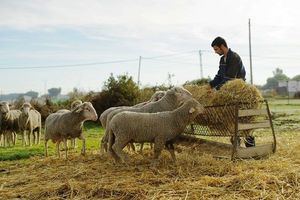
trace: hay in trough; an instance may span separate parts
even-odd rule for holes
[[[194,98],[195,98],[206,107],[204,114],[200,115],[196,118],[195,122],[201,125],[209,127],[211,131],[216,131],[225,130],[229,132],[234,132],[234,120],[235,122],[234,113],[234,105],[238,105],[238,109],[253,109],[258,108],[261,104],[263,98],[259,90],[255,86],[248,84],[244,81],[240,79],[235,79],[226,83],[217,91],[212,89],[207,85],[203,86],[189,85],[184,87],[191,92]],[[241,120],[244,122],[249,122],[254,120],[254,117],[245,117]],[[251,131],[243,131],[242,135],[249,135]],[[221,105],[221,107],[217,106]]]

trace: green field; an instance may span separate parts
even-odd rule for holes
[[[44,141],[42,137],[40,144],[39,145],[35,145],[23,147],[21,138],[19,135],[16,146],[6,147],[0,147],[0,161],[9,160],[15,160],[24,159],[28,158],[32,156],[44,156]],[[84,134],[86,137],[86,143],[87,151],[94,150],[98,149],[99,143],[99,141],[103,134],[103,129],[100,125],[100,122],[99,124],[90,122],[86,122],[84,126]],[[51,155],[56,154],[55,150],[55,144],[50,141],[48,142],[49,146],[49,155]],[[77,148],[69,151],[71,152],[69,153],[76,153],[80,154],[80,150],[82,145],[80,140],[77,140]],[[42,134],[43,136],[43,131]]]

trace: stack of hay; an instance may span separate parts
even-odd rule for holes
[[[202,86],[188,85],[184,87],[193,94],[193,97],[206,107],[204,114],[196,118],[196,122],[202,125],[208,126],[212,130],[223,130],[232,132],[234,129],[234,110],[231,108],[226,110],[226,105],[233,105],[238,104],[240,109],[254,109],[259,107],[263,98],[259,90],[254,86],[247,83],[240,79],[229,81],[225,84],[217,91],[211,88],[207,85]],[[250,117],[243,119],[243,122],[248,122],[254,119]],[[218,105],[225,105],[225,107],[213,107]]]

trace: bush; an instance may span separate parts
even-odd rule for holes
[[[294,94],[294,98],[300,99],[300,91],[299,91]]]
[[[117,106],[130,106],[136,104],[138,100],[139,93],[139,89],[137,85],[133,80],[131,76],[125,75],[118,76],[117,79],[111,74],[109,78],[104,84],[103,90],[99,93],[91,96],[91,101],[96,110],[98,115],[99,115],[105,110],[110,107]]]

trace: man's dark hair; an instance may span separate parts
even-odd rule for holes
[[[211,47],[216,46],[220,47],[222,44],[226,47],[227,47],[227,43],[226,43],[225,39],[224,39],[221,37],[216,37],[213,41],[211,45]]]

